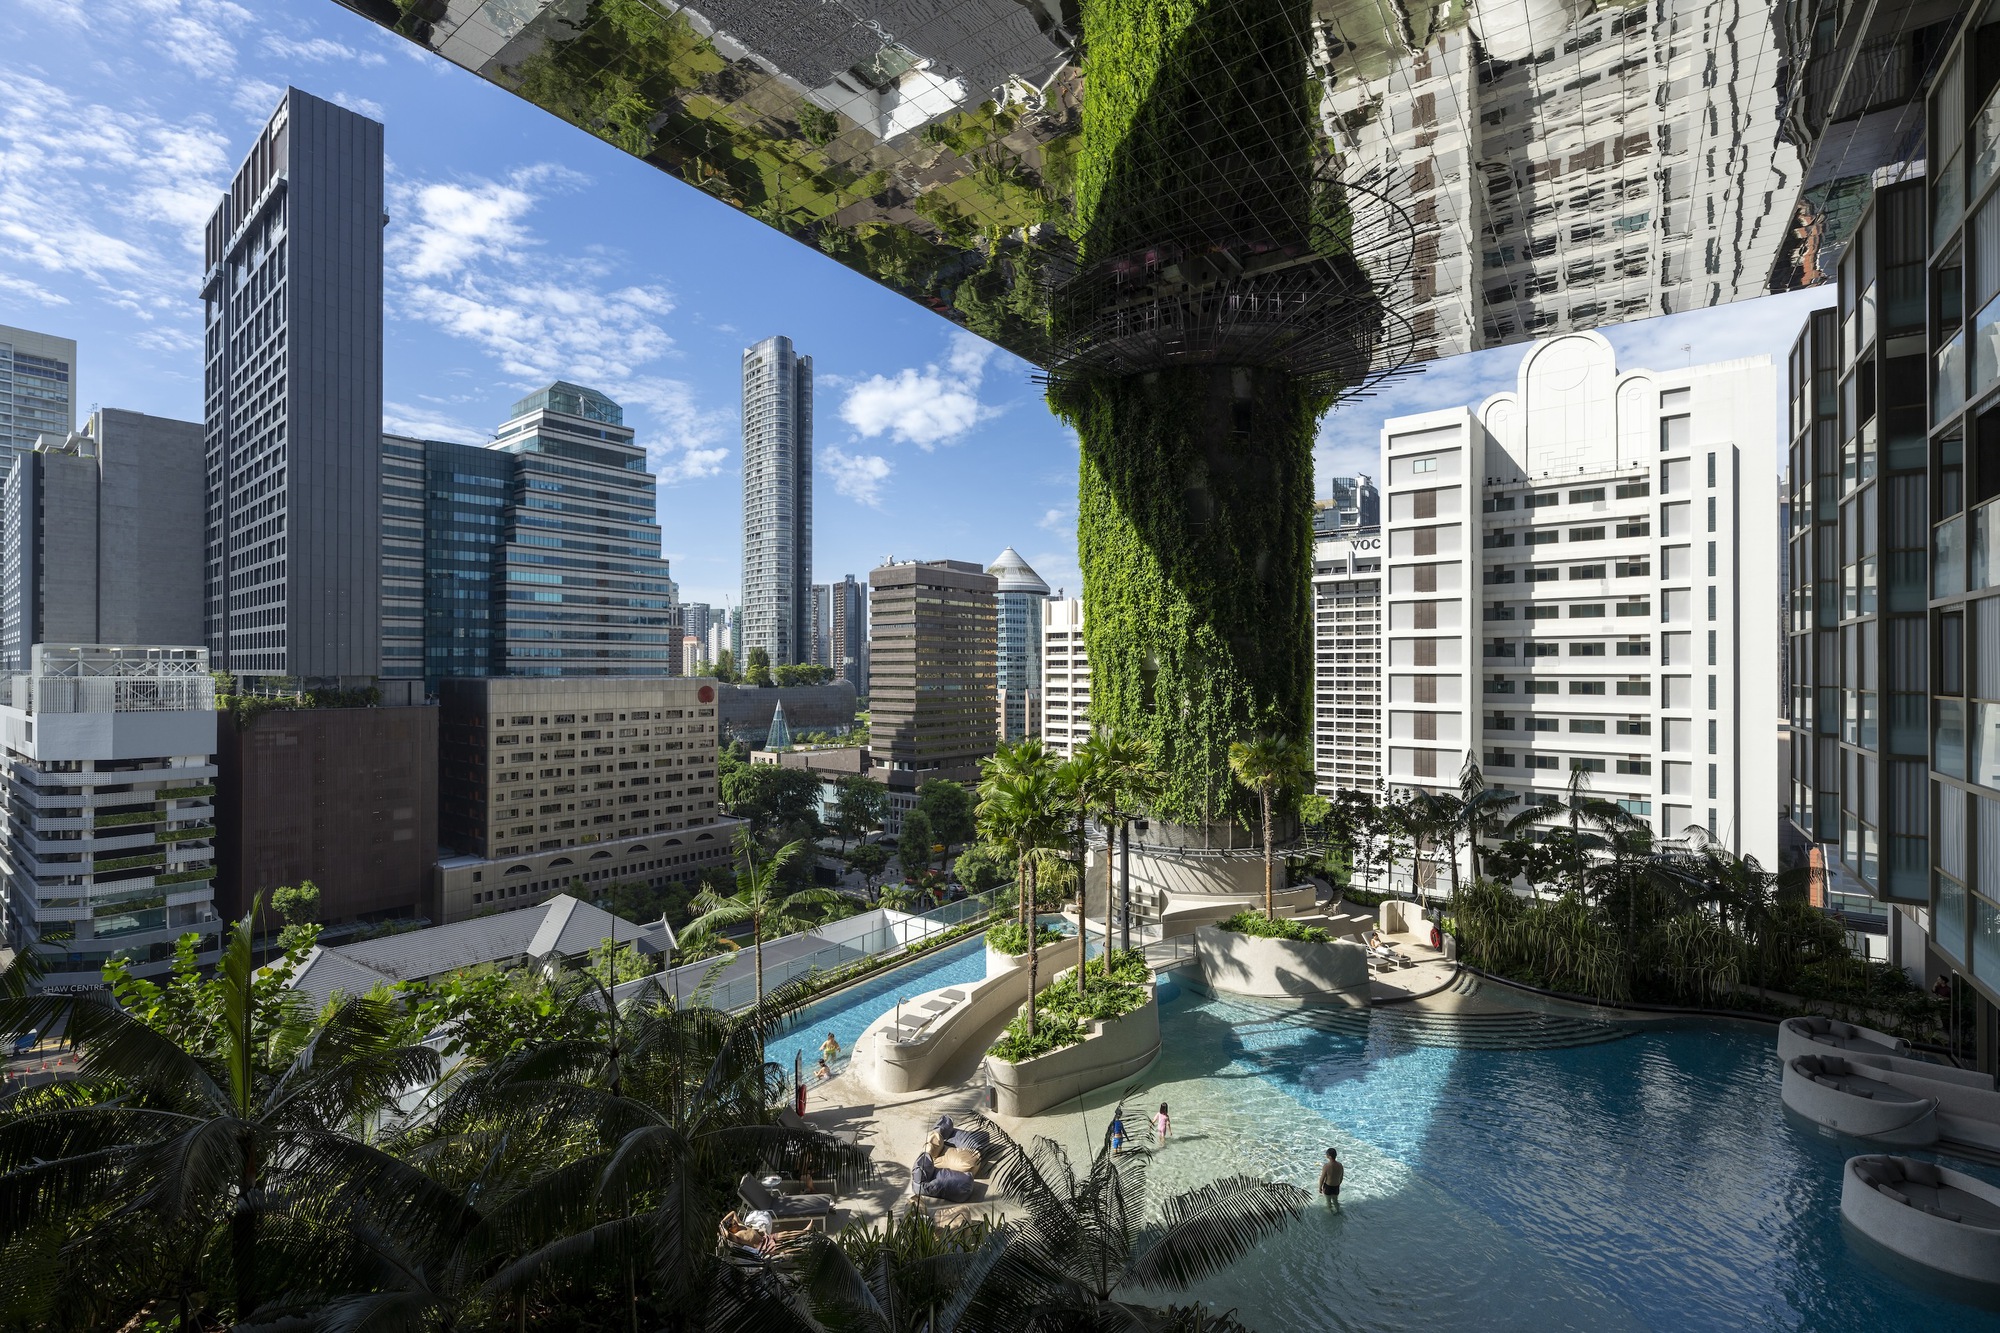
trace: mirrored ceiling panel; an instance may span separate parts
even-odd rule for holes
[[[1347,321],[1320,368],[1348,389],[1404,363],[1824,282],[1873,185],[1923,170],[1923,92],[1960,13],[1957,5],[1866,0],[1654,0],[1625,4],[1569,0],[1212,0],[1210,10],[1256,9],[1258,29],[1303,48],[1319,116],[1304,171],[1325,194],[1363,278],[1343,275],[1350,309],[1358,281],[1380,317]],[[339,2],[1047,368],[1104,351],[1102,337],[1081,354],[1072,306],[1147,268],[1147,318],[1159,319],[1162,273],[1203,320],[1246,301],[1243,264],[1273,266],[1287,239],[1214,234],[1125,238],[1126,269],[1077,268],[1077,178],[1090,33],[1072,0],[363,0]],[[1189,137],[1188,152],[1213,154],[1213,128]],[[1238,334],[1208,339],[1214,350],[1241,346]]]

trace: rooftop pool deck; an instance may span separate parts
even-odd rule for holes
[[[1333,1011],[1206,996],[1170,981],[1162,987],[1164,1045],[1160,1060],[1133,1084],[1022,1124],[1020,1133],[1052,1136],[1077,1157],[1095,1151],[1117,1097],[1126,1096],[1128,1126],[1147,1128],[1160,1101],[1170,1103],[1174,1137],[1154,1155],[1147,1186],[1155,1199],[1230,1173],[1270,1176],[1312,1189],[1326,1147],[1337,1147],[1348,1171],[1339,1211],[1315,1201],[1302,1220],[1191,1294],[1267,1333],[1297,1330],[1771,1329],[1866,1333],[1952,1328],[1957,1333],[2000,1333],[2000,1313],[1955,1302],[1916,1278],[1885,1273],[1844,1231],[1839,1217],[1840,1164],[1869,1146],[1833,1136],[1783,1111],[1774,1030],[1726,1022],[1640,1027],[1537,1014],[1427,1012],[1421,1005]],[[789,1070],[796,1050],[809,1072],[830,1029],[847,1049],[865,1027],[901,997],[982,977],[984,944],[975,937],[828,997],[807,1010],[771,1043],[772,1058]],[[1944,1159],[1985,1179],[2000,1180],[1995,1169]]]

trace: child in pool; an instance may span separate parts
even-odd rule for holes
[[[1171,1126],[1167,1103],[1162,1102],[1154,1118],[1157,1143],[1163,1146],[1170,1136]]]

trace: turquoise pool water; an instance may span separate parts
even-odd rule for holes
[[[1162,1056],[1129,1102],[1146,1113],[1168,1100],[1176,1135],[1155,1158],[1149,1184],[1156,1197],[1229,1173],[1250,1172],[1313,1186],[1325,1147],[1336,1146],[1348,1166],[1341,1211],[1320,1207],[1197,1294],[1267,1333],[1289,1330],[1581,1329],[1775,1329],[1862,1333],[1943,1328],[2000,1333],[2000,1317],[1905,1284],[1864,1263],[1843,1234],[1838,1213],[1840,1163],[1863,1148],[1788,1118],[1778,1098],[1779,1066],[1769,1032],[1725,1026],[1636,1031],[1605,1043],[1553,1050],[1486,1050],[1415,1044],[1410,1025],[1380,1013],[1337,1020],[1186,992],[1165,1003]],[[1112,1093],[1035,1126],[1081,1154],[1100,1141]]]
[[[898,997],[913,997],[933,989],[980,980],[985,976],[984,936],[976,936],[923,957],[913,964],[893,969],[810,1005],[767,1042],[767,1057],[788,1073],[794,1068],[794,1054],[800,1057],[809,1081],[827,1033],[832,1032],[841,1044],[842,1054],[834,1063],[836,1075],[843,1071],[855,1042],[874,1020],[895,1005]]]
[[[898,997],[913,998],[929,991],[985,978],[985,950],[983,934],[939,950],[815,1002],[782,1027],[767,1044],[767,1056],[789,1074],[797,1054],[810,1084],[821,1046],[830,1031],[839,1040],[842,1054],[832,1065],[837,1076],[844,1071],[856,1040],[875,1020],[894,1006]],[[1057,971],[1074,963],[1074,939],[1068,947],[1049,946],[1043,949],[1043,967]],[[1068,925],[1061,917],[1044,917],[1041,924],[1067,931]],[[1088,953],[1094,958],[1100,951],[1100,946],[1092,942]]]

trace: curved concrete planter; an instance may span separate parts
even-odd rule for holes
[[[1025,968],[1028,960],[1025,952],[1016,956],[996,951],[989,944],[985,950],[985,969],[988,979]]]
[[[986,1065],[1000,1114],[1017,1117],[1034,1116],[1083,1094],[1121,1082],[1140,1073],[1157,1058],[1161,1043],[1156,983],[1149,983],[1149,995],[1140,1007],[1116,1019],[1088,1024],[1081,1042],[1023,1062],[1010,1062],[988,1055]]]
[[[1838,1057],[1807,1055],[1786,1061],[1781,1091],[1784,1105],[1807,1119],[1844,1134],[1900,1146],[1923,1146],[1935,1143],[1939,1136],[1935,1100],[1866,1076],[1873,1072]]]
[[[1303,1000],[1331,1000],[1365,1006],[1369,996],[1369,975],[1365,948],[1352,940],[1338,939],[1322,944],[1258,937],[1206,925],[1195,932],[1196,949],[1205,986],[1210,990],[1261,998]]]
[[[1911,1049],[1910,1042],[1875,1030],[1822,1017],[1796,1017],[1783,1020],[1779,1025],[1778,1052],[1781,1059],[1788,1062],[1797,1056],[1810,1054],[1908,1056]]]
[[[1870,1155],[1849,1158],[1842,1172],[1841,1217],[1863,1235],[1896,1255],[1930,1270],[2000,1292],[2000,1190],[1961,1172],[1900,1156]]]
[[[875,1091],[886,1094],[901,1094],[937,1086],[945,1068],[963,1049],[1025,1003],[1030,989],[1026,954],[1016,958],[987,949],[987,975],[982,981],[943,988],[912,997],[899,1007],[906,1026],[898,1030],[896,1008],[886,1012],[867,1028],[855,1045],[855,1062]],[[1037,990],[1049,987],[1061,972],[1043,950]]]

